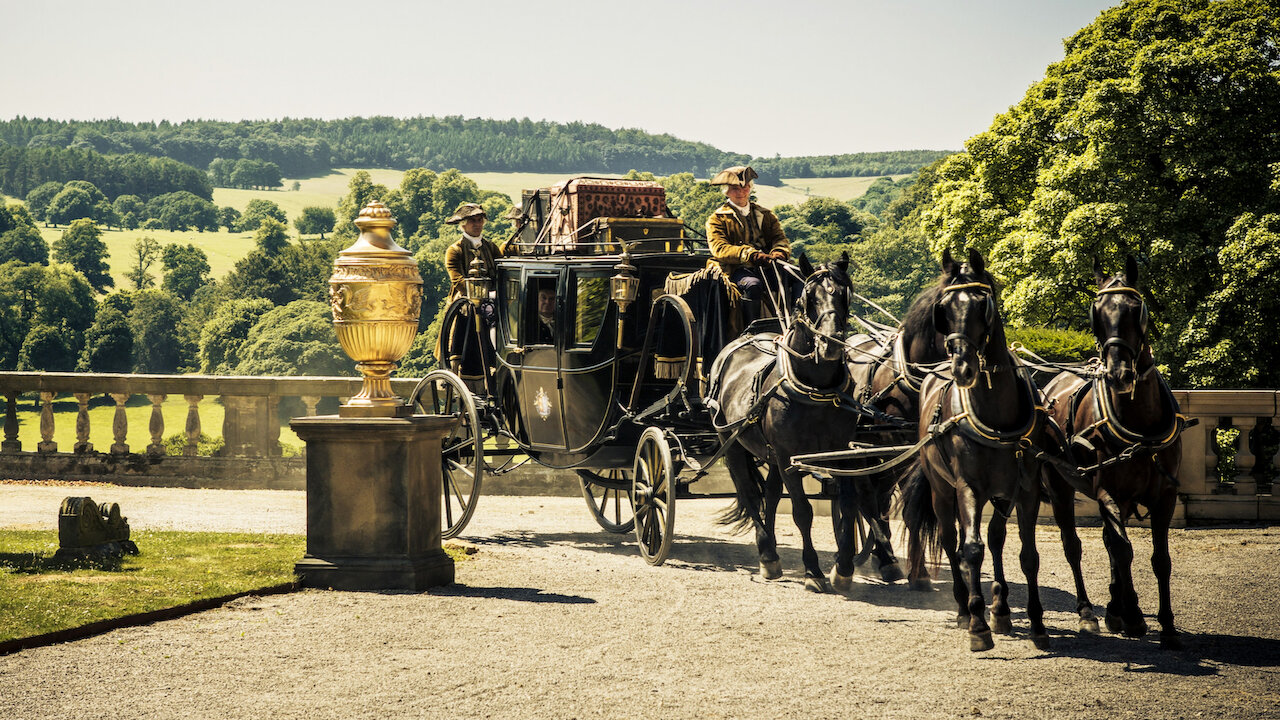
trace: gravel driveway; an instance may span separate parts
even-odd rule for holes
[[[1154,630],[1143,640],[1076,635],[1071,581],[1053,527],[1040,528],[1042,600],[1054,646],[1041,653],[1028,640],[1015,532],[1009,542],[1015,636],[997,637],[995,650],[970,654],[965,633],[950,626],[954,611],[948,582],[930,594],[862,578],[848,596],[809,594],[800,586],[798,539],[788,517],[780,522],[785,577],[778,582],[761,582],[748,537],[731,535],[713,522],[724,501],[684,501],[677,506],[677,543],[664,567],[647,567],[629,537],[600,532],[578,498],[484,497],[465,539],[477,552],[457,567],[457,584],[425,593],[354,593],[311,590],[266,598],[248,598],[193,616],[0,657],[0,718],[613,718],[922,718],[1109,718],[1280,717],[1280,530],[1273,528],[1172,530],[1175,611],[1187,647],[1174,653],[1158,649],[1147,531],[1134,530],[1138,591]],[[133,526],[295,531],[303,529],[303,493],[87,487],[33,488],[0,483],[0,526],[56,526],[57,502],[70,493],[119,503]],[[1105,597],[1107,570],[1098,528],[1084,528],[1085,568],[1096,603]],[[828,519],[816,519],[816,539],[827,563],[834,549]]]

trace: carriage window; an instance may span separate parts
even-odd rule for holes
[[[520,311],[521,283],[518,276],[508,278],[505,289],[505,320],[508,344],[515,345],[518,341],[517,334],[520,321]]]
[[[527,283],[528,298],[526,316],[526,345],[555,345],[555,333],[557,309],[557,277],[530,277]]]
[[[575,323],[575,336],[577,344],[592,344],[599,335],[609,302],[609,277],[578,277],[576,284]]]

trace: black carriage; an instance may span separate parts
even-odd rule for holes
[[[448,306],[442,321],[443,368],[426,374],[411,398],[419,412],[459,416],[460,423],[444,445],[444,538],[458,536],[473,516],[485,475],[501,475],[529,462],[576,471],[587,505],[601,528],[618,534],[635,530],[642,557],[655,566],[666,559],[671,543],[677,498],[732,497],[732,493],[696,492],[692,486],[719,457],[722,442],[705,399],[705,370],[729,336],[741,330],[730,310],[732,286],[708,265],[710,255],[704,238],[667,212],[660,184],[649,182],[579,178],[552,188],[525,192],[519,227],[497,264],[497,277],[485,278],[479,263],[473,264],[466,295]],[[538,315],[538,294],[553,289],[556,299],[550,333]],[[483,358],[466,377],[457,353],[479,345]]]

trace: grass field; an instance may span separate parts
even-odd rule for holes
[[[104,396],[96,396],[90,400],[89,413],[90,427],[89,440],[97,451],[107,452],[113,442],[114,401]],[[151,441],[149,428],[151,405],[144,395],[133,396],[126,406],[128,428],[126,441],[132,452],[143,453]],[[71,452],[75,443],[75,424],[79,405],[74,398],[62,396],[54,400],[54,439],[60,452]],[[30,401],[34,395],[25,395],[20,402],[17,415],[19,424],[18,437],[25,451],[34,451],[40,439],[40,419],[38,403]],[[165,425],[164,436],[185,432],[188,405],[182,396],[169,396],[161,406]],[[205,398],[199,405],[202,433],[212,437],[221,437],[225,409],[213,398]],[[285,422],[281,427],[280,442],[300,449],[303,444]]]
[[[141,552],[136,556],[127,556],[115,567],[60,562],[53,557],[58,547],[58,531],[32,531],[0,530],[0,642],[78,627],[98,621],[185,605],[189,603],[294,582],[293,566],[305,553],[305,536],[234,533],[203,533],[146,531],[132,532],[131,537]]]

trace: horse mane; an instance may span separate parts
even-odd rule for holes
[[[931,335],[935,333],[933,316],[934,308],[941,294],[942,290],[948,283],[948,279],[945,275],[941,275],[933,286],[922,291],[912,303],[901,323],[901,331],[904,337],[914,337]]]

